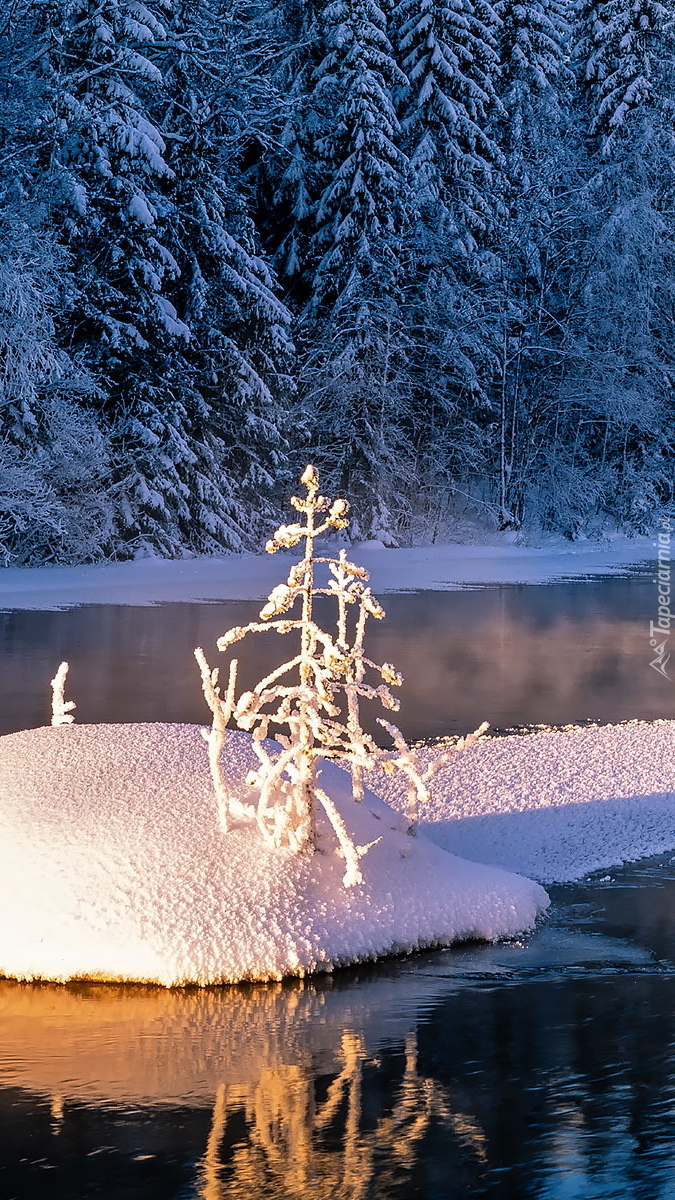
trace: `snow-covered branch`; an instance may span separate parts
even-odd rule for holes
[[[65,684],[69,666],[68,661],[62,661],[55,676],[51,681],[52,693],[52,711],[51,726],[69,725],[75,721],[72,712],[76,707],[75,701],[65,701]]]

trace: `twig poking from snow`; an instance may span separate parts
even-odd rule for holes
[[[461,738],[452,746],[438,754],[424,770],[420,770],[418,752],[408,746],[399,729],[390,722],[382,718],[378,718],[378,723],[388,732],[394,743],[395,750],[382,753],[379,760],[385,771],[394,769],[405,775],[408,781],[408,796],[407,815],[409,823],[409,833],[415,835],[419,819],[420,806],[429,801],[428,784],[439,771],[457,754],[467,749],[481,739],[489,727],[488,722],[484,722],[472,733]]]
[[[218,685],[219,668],[211,670],[206,659],[203,649],[198,647],[193,651],[200,669],[203,692],[213,717],[211,730],[205,734],[208,745],[210,770],[216,793],[219,823],[223,832],[228,832],[233,805],[233,799],[230,795],[222,773],[221,754],[224,745],[226,728],[232,714],[234,703],[238,661],[234,659],[230,664],[228,686],[225,698],[221,698]]]
[[[364,880],[360,867],[360,859],[374,846],[382,839],[379,838],[365,845],[356,845],[350,836],[344,821],[334,802],[323,789],[315,788],[315,795],[322,805],[335,833],[342,854],[345,860],[346,868],[343,878],[343,886],[350,887],[363,884]]]
[[[62,661],[55,676],[51,681],[52,693],[52,711],[51,726],[57,726],[70,724],[74,722],[74,718],[71,714],[76,707],[74,702],[65,700],[64,692],[66,679],[70,664],[66,661]]]

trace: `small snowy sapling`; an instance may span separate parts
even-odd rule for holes
[[[77,707],[74,701],[65,701],[65,684],[69,666],[68,661],[62,661],[55,676],[51,681],[52,693],[52,711],[51,726],[69,725],[75,721],[71,711]]]
[[[217,670],[212,672],[200,647],[194,652],[201,670],[203,690],[214,719],[207,738],[212,777],[217,796],[221,827],[227,831],[232,816],[254,812],[265,841],[271,846],[314,851],[317,802],[322,807],[332,827],[346,864],[345,887],[364,882],[359,862],[371,845],[355,845],[333,800],[320,785],[320,761],[331,759],[351,771],[353,801],[363,801],[365,771],[379,767],[404,774],[408,782],[409,833],[415,832],[420,800],[428,798],[427,782],[449,758],[481,736],[487,725],[452,747],[423,772],[397,727],[384,720],[379,721],[393,739],[394,750],[382,750],[361,726],[360,699],[377,699],[389,711],[397,711],[400,704],[390,690],[403,682],[392,664],[376,664],[365,656],[364,641],[367,618],[383,619],[385,613],[368,586],[368,572],[350,561],[344,548],[334,557],[316,557],[315,539],[348,527],[348,503],[343,499],[330,500],[320,494],[317,472],[309,465],[300,478],[308,494],[290,500],[305,522],[281,526],[265,547],[269,553],[304,543],[304,557],[291,567],[286,583],[275,586],[260,614],[261,621],[230,629],[216,644],[223,651],[249,634],[273,631],[281,635],[298,631],[299,652],[235,701],[236,660],[231,663],[227,695],[221,698]],[[239,727],[252,733],[254,750],[261,764],[248,780],[259,796],[255,811],[230,797],[219,766],[226,726],[232,715]],[[333,597],[337,605],[336,633],[324,632],[314,618],[314,599],[319,596]],[[319,565],[328,570],[324,586],[317,586],[314,569]],[[299,600],[301,612],[295,617],[284,617]],[[267,740],[273,725],[275,742]]]

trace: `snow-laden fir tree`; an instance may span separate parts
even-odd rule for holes
[[[412,200],[407,178],[407,162],[398,144],[400,132],[392,101],[392,92],[406,81],[392,56],[383,10],[372,0],[333,0],[322,12],[322,35],[327,51],[317,71],[311,101],[324,123],[315,145],[320,183],[313,213],[314,232],[310,244],[311,293],[300,324],[300,335],[312,347],[305,360],[304,381],[313,442],[332,479],[353,496],[357,531],[361,536],[388,537],[392,522],[390,510],[400,468],[395,461],[404,441],[405,385],[403,363],[405,284],[405,233],[410,221]]]
[[[345,861],[345,887],[364,882],[359,862],[371,846],[356,846],[333,800],[320,785],[321,760],[332,760],[350,769],[354,802],[364,800],[364,772],[377,766],[402,773],[408,782],[410,833],[415,833],[420,802],[428,798],[427,783],[444,763],[483,734],[487,725],[461,740],[423,771],[396,726],[386,720],[379,720],[394,742],[394,750],[382,750],[361,726],[360,707],[362,699],[378,700],[385,709],[396,711],[400,707],[390,688],[403,682],[392,664],[376,664],[366,657],[364,642],[368,618],[383,619],[384,612],[368,586],[368,572],[349,560],[344,549],[335,557],[316,555],[316,541],[347,527],[348,502],[321,496],[315,467],[308,466],[301,477],[307,495],[290,499],[301,520],[280,527],[266,545],[269,554],[304,543],[303,558],[291,567],[286,583],[275,586],[260,614],[261,621],[233,628],[218,640],[219,650],[226,650],[250,634],[273,632],[281,636],[294,635],[299,643],[296,654],[236,700],[236,659],[230,665],[228,686],[224,698],[218,683],[218,670],[211,671],[201,647],[195,650],[205,696],[214,718],[207,741],[221,827],[226,833],[234,820],[254,817],[265,840],[274,847],[287,846],[297,851],[314,851],[317,807],[325,812]],[[232,716],[240,728],[251,732],[260,767],[248,779],[259,796],[252,806],[228,794],[220,758],[226,739],[226,725]],[[328,633],[316,622],[315,598],[330,597],[336,604],[336,633]],[[317,579],[317,567],[327,578]]]
[[[394,246],[406,221],[405,158],[398,145],[400,131],[391,99],[393,89],[406,81],[392,58],[382,10],[371,0],[334,0],[324,11],[324,35],[328,51],[317,72],[312,99],[327,118],[319,147],[324,184],[317,209],[314,244],[318,259],[311,306],[316,311],[339,308],[347,291],[359,292],[369,280],[372,287],[386,293],[387,287],[395,287],[398,267]]]
[[[61,323],[61,336],[98,379],[117,450],[117,545],[124,552],[173,554],[187,547],[200,551],[244,547],[251,516],[245,516],[241,493],[259,496],[269,493],[280,441],[274,407],[278,378],[288,373],[288,319],[254,250],[235,171],[223,146],[214,162],[214,147],[223,130],[217,95],[212,111],[200,85],[206,68],[204,45],[219,23],[206,5],[174,8],[170,0],[66,0],[57,25],[50,5],[37,6],[42,50],[40,61],[51,103],[44,113],[42,137],[48,143],[52,190],[52,222],[74,262],[74,298]]]
[[[69,262],[45,227],[47,190],[39,174],[34,129],[42,109],[43,95],[36,75],[28,6],[16,5],[0,25],[0,230],[0,563],[35,563],[51,559],[73,562],[100,556],[110,535],[111,508],[107,494],[109,450],[94,413],[85,406],[96,393],[94,381],[59,344],[54,319],[70,296]]]
[[[166,187],[173,173],[165,158],[166,143],[155,121],[150,118],[145,92],[161,85],[161,74],[148,55],[148,50],[167,35],[163,22],[170,0],[102,0],[65,0],[56,18],[53,4],[36,5],[37,34],[42,50],[40,64],[49,101],[43,114],[41,135],[50,157],[43,162],[51,177],[51,219],[61,241],[72,255],[75,286],[71,304],[63,314],[62,336],[99,380],[105,396],[107,415],[118,448],[117,535],[139,551],[172,553],[183,540],[190,513],[186,478],[194,461],[188,418],[175,385],[181,374],[181,349],[191,337],[167,294],[167,284],[176,277],[177,266],[160,233]]]
[[[574,170],[568,148],[573,132],[568,114],[571,106],[571,76],[566,64],[569,36],[565,6],[558,0],[497,0],[495,10],[501,20],[498,42],[501,66],[498,88],[501,107],[492,129],[504,158],[502,215],[492,241],[498,268],[492,286],[495,326],[495,375],[492,392],[497,463],[497,520],[502,527],[520,525],[530,475],[539,453],[542,428],[549,432],[552,425],[546,414],[551,411],[550,367],[560,354],[562,309],[569,303],[566,287],[570,276],[559,268],[568,264],[565,254],[569,225],[575,218],[568,199],[574,192]]]
[[[417,494],[423,493],[432,527],[444,508],[444,495],[473,486],[471,478],[483,465],[484,451],[480,429],[488,407],[487,384],[493,369],[492,313],[485,299],[485,276],[493,269],[485,256],[486,243],[501,214],[501,157],[492,126],[498,103],[495,86],[498,69],[497,41],[498,19],[492,6],[467,0],[452,5],[438,0],[400,0],[393,12],[392,36],[407,83],[396,92],[405,148],[408,154],[416,209],[411,235],[408,320],[409,336],[408,361],[413,389],[412,422],[415,433]]]
[[[608,0],[590,3],[586,0],[580,6],[580,29],[575,52],[582,74],[582,83],[590,120],[589,132],[600,139],[602,156],[609,156],[617,142],[628,129],[632,116],[639,117],[656,97],[660,89],[664,53],[672,43],[672,12],[657,0]]]
[[[256,108],[265,105],[268,90],[260,72],[261,47],[253,29],[247,28],[238,3],[202,0],[195,4],[176,0],[166,20],[169,38],[155,53],[162,72],[162,126],[167,132],[166,160],[174,173],[166,189],[171,218],[163,223],[163,237],[179,268],[168,292],[189,326],[191,338],[183,352],[186,371],[181,383],[202,461],[197,461],[192,489],[204,507],[203,526],[208,530],[210,502],[212,547],[224,544],[240,549],[256,537],[255,519],[269,513],[270,498],[283,475],[287,444],[283,430],[293,398],[290,314],[277,296],[275,282],[262,258],[245,202],[245,188],[240,164],[256,131]]]
[[[566,67],[570,30],[566,6],[561,0],[495,0],[495,11],[501,22],[498,34],[500,65],[498,92],[502,107],[501,120],[498,124],[500,150],[508,157],[508,172],[512,182],[520,174],[527,175],[529,164],[535,170],[542,145],[557,144],[565,132],[560,126],[559,106],[569,100],[570,73]]]
[[[0,214],[0,565],[28,565],[46,561],[79,562],[99,558],[109,544],[112,522],[112,503],[110,499],[110,447],[91,410],[83,404],[96,391],[91,377],[77,368],[58,344],[53,323],[63,295],[61,273],[66,264],[47,235],[25,220],[32,214],[24,201],[21,213],[5,208]]]
[[[276,91],[279,119],[268,151],[259,165],[257,219],[264,239],[271,249],[274,264],[296,310],[301,309],[311,291],[312,275],[310,265],[309,243],[312,233],[312,213],[321,183],[314,144],[322,134],[323,122],[312,97],[314,75],[325,54],[319,15],[322,5],[314,1],[299,3],[295,0],[282,0],[272,8],[277,42],[276,63],[269,78]]]
[[[675,44],[669,10],[656,3],[614,1],[580,8],[574,56],[580,87],[579,117],[588,155],[585,167],[586,242],[571,283],[578,296],[570,321],[570,341],[574,350],[573,370],[568,370],[564,392],[575,424],[566,430],[566,444],[574,447],[574,466],[583,462],[589,485],[596,490],[598,509],[609,510],[629,525],[647,528],[659,506],[670,501],[673,493],[671,462],[674,437],[671,396],[675,366],[670,333],[675,315],[675,252],[673,136],[675,117]]]
[[[441,222],[444,234],[452,240],[471,239],[473,234],[489,227],[495,216],[495,200],[492,179],[500,155],[490,131],[491,115],[498,102],[494,85],[498,71],[497,32],[499,21],[492,5],[465,0],[453,5],[441,0],[399,0],[393,18],[400,64],[407,78],[399,95],[401,118],[415,182],[415,192],[423,214],[433,224]]]

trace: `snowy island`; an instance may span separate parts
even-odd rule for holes
[[[366,885],[346,889],[341,882],[344,868],[325,826],[318,829],[318,852],[310,858],[271,848],[244,826],[223,836],[216,821],[210,777],[199,727],[156,725],[46,727],[0,738],[0,970],[8,976],[62,980],[74,977],[150,980],[171,984],[299,975],[370,958],[468,938],[497,939],[528,930],[548,903],[542,887],[504,868],[533,875],[545,883],[582,878],[586,873],[675,848],[675,797],[672,784],[675,721],[483,739],[435,778],[418,837],[407,837],[405,820],[367,790],[362,809],[352,805],[346,773],[329,763],[323,780],[342,809],[356,814],[351,831],[359,842],[382,836],[361,863]],[[228,747],[230,779],[243,778],[255,762],[247,735],[233,730]],[[402,810],[406,795],[391,782],[388,800]]]
[[[345,528],[347,504],[320,496],[315,472],[309,467],[302,478],[308,495],[291,501],[305,523],[282,526],[268,545],[270,552],[304,542],[304,557],[271,593],[257,623],[228,631],[217,643],[223,651],[250,634],[290,635],[299,651],[252,690],[236,697],[237,660],[231,661],[226,689],[200,649],[195,650],[212,727],[162,724],[74,725],[64,694],[65,670],[55,676],[54,726],[0,737],[0,974],[18,979],[139,981],[175,985],[278,979],[469,939],[494,940],[527,932],[549,905],[542,884],[675,847],[675,797],[672,792],[673,722],[490,739],[480,730],[443,748],[412,751],[389,719],[380,722],[392,745],[385,750],[361,729],[359,705],[366,698],[396,712],[399,677],[392,664],[375,664],[364,655],[366,620],[385,616],[367,584],[368,574],[346,557],[315,556],[328,530]],[[329,635],[316,624],[311,606],[316,595],[330,595],[336,603],[336,631]]]
[[[244,821],[224,835],[217,822],[204,744],[198,726],[149,725],[48,727],[1,738],[0,893],[0,970],[11,977],[62,980],[73,978],[156,981],[166,985],[276,979],[467,938],[496,939],[526,930],[547,905],[546,893],[538,885],[498,869],[471,864],[446,853],[422,836],[409,837],[406,820],[368,791],[359,807],[352,802],[348,774],[327,763],[319,778],[343,813],[352,815],[349,832],[359,844],[380,839],[364,858],[364,883],[351,889],[343,886],[344,862],[333,845],[327,818],[318,820],[316,853],[309,855],[267,846],[257,829]],[[248,735],[233,730],[228,739],[227,762],[230,783],[242,785],[256,762]]]

